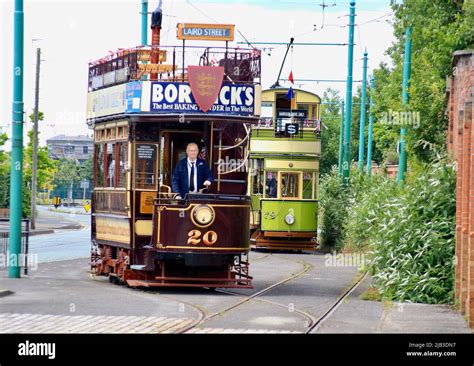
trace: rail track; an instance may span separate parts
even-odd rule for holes
[[[267,303],[276,306],[288,309],[290,306],[262,298],[262,296],[287,283],[293,281],[302,276],[312,269],[313,265],[306,262],[279,256],[279,259],[299,263],[302,267],[299,271],[250,295],[245,295],[231,291],[222,289],[216,289],[215,291],[220,293],[243,298],[234,304],[211,314],[206,314],[204,310],[194,304],[175,299],[166,295],[163,297],[173,300],[178,301],[191,307],[198,315],[196,321],[177,331],[176,333],[186,333],[196,328],[200,328],[205,324],[216,317],[225,316],[225,314],[251,301],[258,301]],[[303,333],[307,334],[316,332],[331,316],[339,307],[348,296],[364,281],[367,276],[367,272],[361,276],[347,289],[340,296],[320,317],[316,317],[305,311],[295,308],[291,311],[305,320],[305,329]],[[267,258],[272,255],[265,255],[258,260]]]

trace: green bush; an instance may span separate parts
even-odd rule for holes
[[[450,303],[453,299],[454,277],[455,213],[455,175],[452,168],[441,161],[430,165],[416,167],[416,172],[409,174],[403,186],[399,187],[393,179],[375,175],[369,177],[356,171],[351,172],[351,180],[350,187],[344,191],[339,174],[335,170],[321,179],[320,239],[322,251],[341,250],[366,252],[374,282],[382,298],[389,300],[431,303]]]
[[[395,195],[382,204],[375,224],[370,231],[371,263],[374,282],[379,289],[383,298],[391,300],[431,303],[449,303],[453,301],[455,228],[455,178],[453,170],[441,162],[427,168],[422,174],[415,177],[409,177],[404,187]]]
[[[328,252],[341,249],[344,244],[345,232],[344,228],[347,220],[348,211],[347,211],[349,196],[344,189],[341,178],[338,173],[336,168],[333,168],[330,173],[323,176],[321,180],[320,189],[319,215],[320,229],[320,250],[324,252]]]
[[[376,228],[379,220],[384,214],[382,207],[389,199],[396,196],[397,192],[397,184],[393,179],[389,179],[379,175],[370,176],[364,175],[357,172],[351,180],[351,188],[352,204],[350,209],[346,227],[346,234],[345,248],[351,251],[356,252],[367,251],[370,247],[370,239],[374,229]]]

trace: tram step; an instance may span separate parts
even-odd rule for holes
[[[133,270],[141,271],[146,270],[147,266],[145,265],[132,265],[129,267]]]

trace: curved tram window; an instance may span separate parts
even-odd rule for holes
[[[300,179],[301,173],[291,173],[283,172],[281,175],[281,186],[280,184],[281,189],[280,193],[282,198],[300,198]]]
[[[128,142],[115,142],[117,143],[96,144],[95,148],[96,150],[96,158],[95,181],[95,187],[102,188],[126,188],[126,175],[128,163]],[[116,163],[117,159],[119,163]]]
[[[303,175],[303,199],[314,199],[316,198],[315,193],[315,179],[316,173],[314,172],[304,172]]]
[[[135,175],[135,181],[137,189],[157,189],[157,145],[153,144],[137,144],[136,147]]]
[[[254,195],[263,195],[264,191],[264,163],[263,159],[252,159],[251,161],[252,167],[251,172],[252,184],[252,188],[251,193]]]
[[[115,187],[115,169],[116,165],[115,156],[115,143],[108,143],[106,144],[107,148],[106,152],[107,174],[107,178],[106,187]]]

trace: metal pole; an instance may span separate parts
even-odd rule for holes
[[[353,57],[355,12],[355,6],[356,2],[353,0],[350,3],[350,7],[348,53],[348,71],[346,91],[346,107],[344,135],[344,149],[342,169],[343,171],[343,182],[346,187],[349,183],[350,167],[350,147],[351,129],[352,107],[352,101]]]
[[[371,174],[372,160],[372,153],[373,131],[373,96],[375,85],[375,80],[374,76],[373,76],[370,81],[370,87],[371,89],[369,105],[369,123],[368,134],[367,157],[367,173],[370,177]]]
[[[33,154],[32,179],[31,206],[31,214],[30,221],[31,229],[35,229],[36,219],[36,203],[37,181],[37,162],[38,140],[38,134],[39,112],[39,93],[40,73],[41,53],[41,49],[37,47],[36,75],[35,94],[34,124],[33,147],[32,156]]]
[[[25,256],[24,269],[24,275],[28,275],[28,262],[29,242],[29,223],[27,218],[25,221],[25,234],[24,232],[25,237],[25,241],[24,252]]]
[[[340,105],[341,107],[341,114],[340,127],[340,131],[339,138],[340,136],[339,143],[339,150],[338,167],[338,171],[342,176],[342,170],[343,150],[343,144],[344,124],[344,106],[345,104],[343,100]]]
[[[366,100],[367,78],[367,68],[368,54],[366,49],[364,53],[363,64],[363,73],[362,84],[361,103],[360,118],[359,141],[359,152],[358,167],[360,172],[363,173],[364,159],[364,147],[365,135],[366,109]]]
[[[141,22],[141,45],[143,46],[147,46],[148,42],[148,0],[142,0]]]
[[[412,37],[412,27],[408,27],[406,30],[405,57],[404,64],[403,85],[402,100],[402,108],[405,109],[409,102],[409,92],[411,73],[411,59]],[[402,126],[400,134],[400,146],[399,167],[397,181],[399,185],[404,181],[405,177],[406,167],[407,163],[407,159],[405,147],[406,142],[405,140],[406,132],[406,128]]]
[[[10,256],[17,258],[15,263],[11,263],[9,267],[9,278],[19,278],[20,274],[21,264],[19,260],[21,250],[22,212],[22,188],[23,142],[23,120],[24,116],[23,91],[23,72],[24,50],[24,23],[23,0],[15,0],[14,21],[14,32],[13,89],[13,107],[12,136],[10,194],[10,209],[9,246]]]

